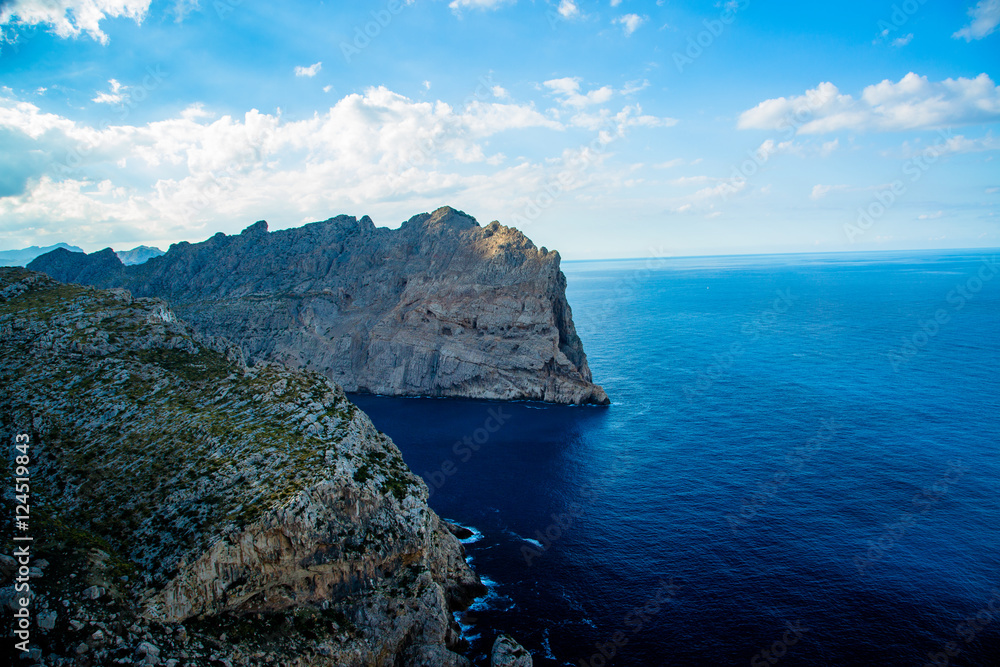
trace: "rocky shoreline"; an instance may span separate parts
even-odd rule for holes
[[[51,665],[467,665],[460,632],[450,612],[464,608],[485,589],[467,563],[455,532],[426,505],[427,486],[405,466],[397,448],[344,395],[343,390],[319,374],[267,363],[247,366],[239,347],[192,330],[159,299],[133,298],[129,292],[68,285],[25,269],[0,269],[0,409],[6,434],[25,433],[31,437],[32,529],[35,533],[32,613],[37,664]],[[11,585],[0,590],[6,623],[18,606]]]

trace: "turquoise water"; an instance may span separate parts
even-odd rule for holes
[[[538,665],[998,665],[1000,651],[1000,269],[989,252],[797,255],[565,263],[570,303],[594,373],[614,402],[608,409],[448,400],[353,397],[398,444],[408,463],[432,488],[430,503],[441,515],[478,530],[466,549],[491,592],[463,617],[472,655],[481,665],[497,631],[511,632],[532,652]]]

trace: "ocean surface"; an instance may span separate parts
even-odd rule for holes
[[[465,546],[472,563],[491,590],[460,618],[476,665],[484,665],[497,632],[510,632],[533,653],[536,665],[1000,665],[1000,265],[990,264],[1000,252],[916,252],[688,258],[564,263],[571,306],[594,376],[614,401],[609,408],[351,396],[399,446],[407,462],[432,488],[430,504],[440,515],[477,531]]]

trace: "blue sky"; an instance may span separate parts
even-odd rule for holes
[[[256,0],[12,0],[0,6],[0,249],[66,242],[91,250],[203,240],[218,231],[233,233],[262,218],[275,230],[341,214],[370,215],[378,225],[394,227],[412,215],[449,203],[479,218],[514,225],[569,259],[707,254],[1000,246],[1000,28],[1000,0],[810,3],[540,0],[441,0],[263,3]]]

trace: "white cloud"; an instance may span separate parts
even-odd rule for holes
[[[621,4],[622,0],[610,0],[610,6],[613,7],[617,7]]]
[[[115,79],[109,79],[110,88],[110,92],[98,92],[92,101],[96,103],[107,104],[120,104],[123,100],[128,87],[124,86]]]
[[[920,220],[931,220],[941,218],[943,215],[943,210],[939,210],[932,213],[919,215],[918,218]]]
[[[601,104],[608,101],[614,94],[612,86],[605,86],[590,91],[584,94],[580,94],[580,77],[566,77],[545,81],[543,85],[553,91],[553,93],[561,98],[560,102],[564,105],[580,109],[590,105]]]
[[[175,20],[178,23],[182,22],[186,17],[188,15],[200,8],[200,4],[199,0],[176,0],[172,11],[176,17]]]
[[[926,146],[904,142],[903,147],[903,155],[908,158],[920,155],[941,155],[991,151],[1000,150],[1000,141],[989,132],[980,138],[968,138],[963,135],[950,136],[932,145]]]
[[[689,198],[694,202],[699,203],[717,199],[725,199],[744,190],[747,183],[746,179],[740,180],[727,180],[715,186],[707,187],[697,191]]]
[[[10,30],[0,32],[0,38],[7,40],[14,40],[17,26],[49,25],[54,34],[62,38],[77,37],[84,33],[103,44],[107,44],[110,38],[100,29],[100,22],[107,18],[122,17],[131,18],[140,24],[148,10],[151,0],[11,0],[0,6],[0,26],[9,26]]]
[[[0,217],[6,229],[42,229],[81,241],[107,243],[112,237],[161,242],[198,238],[205,225],[241,224],[264,216],[295,221],[368,207],[374,203],[407,200],[407,207],[438,205],[456,192],[473,192],[499,207],[524,193],[517,166],[503,169],[504,155],[486,153],[486,140],[497,133],[526,127],[561,131],[564,125],[529,106],[475,101],[460,110],[442,102],[417,102],[381,87],[346,96],[325,112],[296,122],[252,110],[240,117],[214,115],[197,105],[176,116],[144,125],[118,125],[96,128],[41,110],[32,103],[0,97],[0,130],[23,135],[48,168],[29,174],[22,189],[0,199]],[[507,183],[507,189],[490,190],[498,183]]]
[[[846,185],[826,185],[818,184],[813,187],[810,198],[814,200],[818,200],[824,197],[831,192],[848,189]]]
[[[968,42],[981,39],[993,33],[1000,22],[1000,0],[981,0],[976,6],[969,9],[968,14],[972,19],[968,25],[957,31],[951,36],[956,39],[963,38]]]
[[[627,128],[640,126],[647,127],[668,127],[678,124],[678,119],[666,117],[659,117],[643,114],[640,105],[628,105],[615,114],[606,109],[602,109],[595,113],[581,112],[574,114],[569,121],[570,125],[593,131],[600,131],[610,133],[616,136],[623,136]]]
[[[899,47],[905,46],[911,42],[914,36],[912,32],[895,39],[891,42],[892,46]]]
[[[738,123],[739,129],[781,129],[796,128],[799,134],[817,134],[843,130],[874,130],[889,131],[913,129],[929,129],[950,125],[997,122],[1000,118],[1000,88],[984,73],[973,79],[961,78],[935,82],[911,72],[895,83],[888,80],[866,87],[859,99],[843,94],[831,83],[825,82],[799,96],[770,99],[741,114]]]
[[[621,94],[626,96],[634,94],[648,88],[650,85],[649,81],[645,79],[641,81],[636,80],[627,82],[621,91]]]
[[[622,25],[625,36],[630,36],[646,21],[646,17],[640,16],[634,13],[630,13],[618,17],[613,20],[612,23]]]
[[[449,5],[450,9],[457,13],[466,8],[472,9],[489,10],[497,9],[505,4],[516,2],[516,0],[453,0]]]
[[[296,66],[294,69],[295,76],[300,77],[313,77],[322,69],[322,62],[320,61],[308,66]]]
[[[508,99],[510,96],[506,89],[499,85],[494,85],[491,89],[493,96],[498,99]]]
[[[218,114],[197,104],[160,121],[133,125],[91,126],[13,98],[10,89],[0,92],[0,132],[16,135],[38,159],[36,169],[18,181],[17,189],[0,198],[0,237],[26,245],[55,238],[95,248],[117,243],[162,245],[181,240],[199,240],[216,231],[236,232],[251,221],[266,218],[274,229],[339,213],[368,213],[389,224],[446,202],[506,220],[559,173],[570,170],[575,176],[567,198],[603,197],[639,180],[607,160],[614,154],[563,130],[585,119],[562,120],[529,104],[476,100],[457,108],[440,101],[419,101],[380,87],[343,97],[326,110],[295,120],[253,110],[237,116]],[[491,146],[497,134],[527,129],[551,132],[555,141],[564,136],[565,144],[535,159],[510,159]],[[662,127],[677,122],[644,114],[637,105],[596,114],[596,133],[608,145],[635,127]]]
[[[676,158],[670,160],[652,165],[653,168],[660,169],[667,169],[672,168],[683,165],[686,162],[681,158]]]
[[[706,183],[719,181],[721,179],[704,175],[699,175],[695,176],[688,176],[671,179],[668,183],[675,186],[702,185]]]
[[[573,0],[561,0],[557,10],[559,14],[565,18],[570,18],[579,15],[579,10],[576,4]]]

